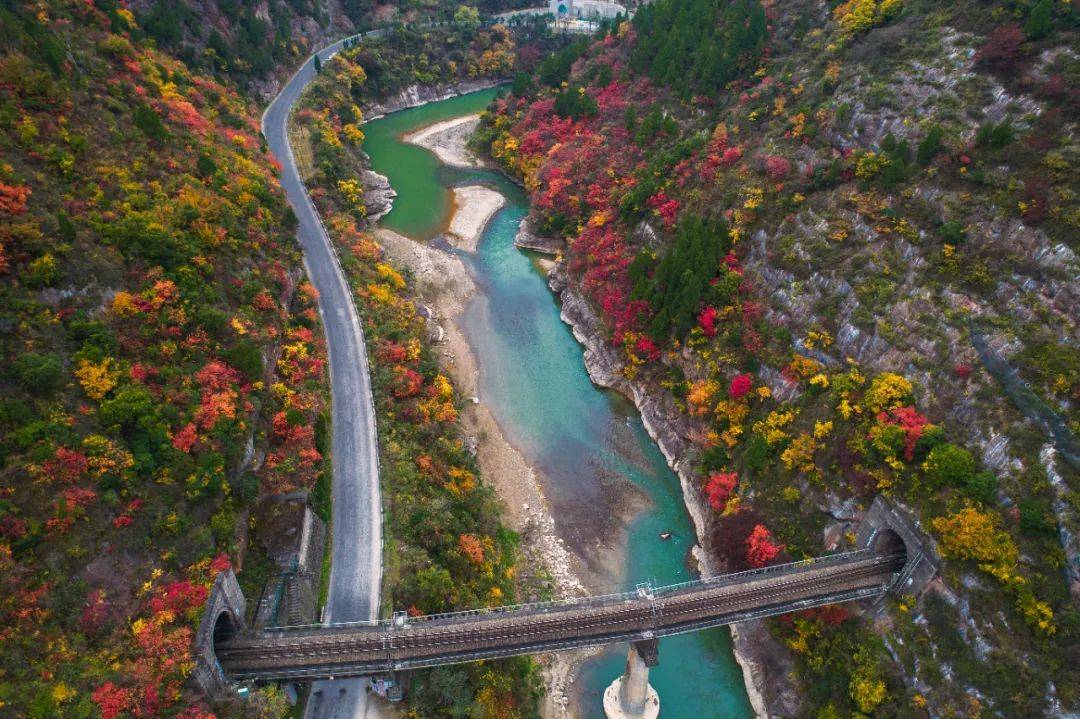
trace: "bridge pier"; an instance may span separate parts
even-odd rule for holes
[[[605,691],[603,704],[606,719],[657,719],[660,710],[658,693],[648,682],[649,668],[658,665],[658,644],[656,639],[633,642],[630,646],[624,674],[616,679]]]

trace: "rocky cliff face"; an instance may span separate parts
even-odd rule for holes
[[[810,205],[787,217],[771,231],[758,231],[751,244],[746,266],[766,285],[772,320],[791,329],[797,344],[813,327],[834,327],[835,345],[814,358],[831,363],[849,357],[872,369],[902,373],[933,390],[926,402],[964,430],[969,441],[981,447],[984,463],[1001,472],[1022,466],[1015,452],[1010,451],[1005,428],[1016,419],[1009,410],[976,399],[993,388],[993,379],[984,374],[958,379],[952,370],[959,366],[979,367],[980,361],[969,340],[965,322],[970,317],[995,328],[989,341],[1008,357],[1022,350],[1021,327],[1042,318],[1054,318],[1050,328],[1058,342],[1075,343],[1080,338],[1076,321],[1080,314],[1075,279],[1080,264],[1073,250],[1018,218],[1002,216],[1001,207],[964,205],[972,198],[965,191],[928,177],[913,188],[909,201],[930,217],[963,217],[969,241],[1007,261],[1009,270],[991,274],[980,289],[940,284],[940,250],[925,229],[892,231],[846,187],[813,199]],[[973,71],[973,39],[949,28],[941,28],[936,50],[880,70],[853,65],[849,83],[842,80],[835,101],[849,109],[849,119],[830,130],[832,146],[866,150],[878,148],[887,135],[916,142],[914,118],[957,96],[986,98],[965,108],[969,116],[998,122],[1011,119],[1019,130],[1039,116],[1041,105],[1031,96],[1011,95],[997,82]],[[873,102],[871,87],[892,87],[895,93],[888,103]]]
[[[366,120],[373,120],[390,113],[435,102],[497,86],[506,81],[501,79],[495,80],[484,79],[451,84],[431,85],[411,85],[385,99],[366,102],[362,107]]]

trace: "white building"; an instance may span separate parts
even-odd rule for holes
[[[619,4],[608,0],[548,0],[549,12],[553,14],[557,20],[598,20],[606,18],[613,18],[620,14],[626,14],[626,8]]]

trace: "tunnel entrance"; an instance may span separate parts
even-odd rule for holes
[[[192,678],[209,698],[223,699],[235,696],[235,688],[231,680],[225,673],[218,659],[218,648],[233,640],[245,630],[246,602],[233,571],[229,568],[217,574],[206,601],[200,623],[193,642],[193,652],[195,663]]]
[[[895,531],[889,528],[882,528],[878,532],[872,543],[871,548],[876,554],[885,555],[894,555],[903,559],[897,563],[901,566],[905,565],[909,557],[906,544],[901,536]]]
[[[230,641],[238,635],[239,629],[231,613],[227,610],[223,610],[219,614],[214,626],[213,633],[213,644],[215,651],[220,644]]]

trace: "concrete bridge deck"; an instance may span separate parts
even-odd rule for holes
[[[628,641],[641,641],[829,604],[883,596],[904,573],[907,554],[862,550],[655,589],[645,586],[629,593],[422,617],[397,616],[392,620],[298,627],[282,627],[222,636],[214,645],[220,665],[233,680],[290,680],[370,675],[392,671]]]

